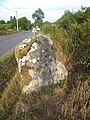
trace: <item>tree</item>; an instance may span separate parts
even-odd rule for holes
[[[16,28],[16,19],[13,19],[9,22],[12,24],[13,28]]]
[[[28,29],[30,26],[30,21],[27,21],[29,20],[25,17],[23,17],[19,19],[19,27],[21,27],[21,29]]]
[[[74,16],[78,23],[79,24],[83,23],[84,22],[86,18],[85,17],[85,12],[83,11],[77,10],[79,11],[75,13]]]
[[[5,21],[4,20],[0,20],[0,24],[5,24]]]
[[[26,28],[26,30],[32,29],[31,28],[31,22],[32,21],[28,20],[28,24]]]
[[[38,7],[38,11],[37,9],[32,15],[32,18],[35,19],[35,25],[39,25],[40,26],[43,21],[42,19],[44,18],[44,14],[42,10],[39,8]]]
[[[11,15],[10,17],[10,21],[13,19]]]
[[[10,16],[10,21],[7,21],[7,24],[11,24],[12,28],[15,28],[16,30],[16,19],[14,15],[14,17]]]
[[[72,13],[68,10],[66,11],[65,11],[63,16],[58,20],[57,21],[56,23],[60,29],[61,26],[63,29],[69,30],[71,25],[72,24],[77,22],[75,18],[74,17],[73,13]]]

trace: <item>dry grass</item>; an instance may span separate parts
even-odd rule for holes
[[[25,120],[89,120],[90,118],[90,104],[89,97],[90,99],[90,94],[87,93],[90,93],[90,84],[87,79],[87,81],[86,81],[82,83],[78,83],[78,87],[77,88],[72,90],[73,91],[69,91],[71,93],[67,93],[68,91],[63,89],[61,89],[61,85],[54,85],[42,88],[41,91],[36,92],[32,92],[34,93],[28,95],[24,94],[21,97],[21,98],[16,105],[15,114],[15,116],[13,118],[16,120],[22,119]]]
[[[8,119],[9,116],[10,118],[13,112],[14,107],[16,103],[19,99],[21,94],[21,89],[19,83],[18,83],[20,79],[20,77],[18,73],[16,73],[16,74],[13,78],[8,84],[4,91],[3,92],[2,96],[0,100],[0,120],[3,120]]]
[[[1,95],[3,91],[7,85],[7,81],[8,83],[12,78],[14,75],[16,71],[17,65],[16,61],[15,56],[14,50],[12,50],[6,53],[6,54],[1,57],[0,58],[0,93]]]

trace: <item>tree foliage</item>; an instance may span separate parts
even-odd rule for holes
[[[69,11],[65,11],[63,16],[58,20],[54,23],[44,23],[42,27],[42,29],[46,34],[49,33],[54,39],[55,37],[57,41],[58,39],[60,44],[62,48],[62,49],[65,54],[72,54],[73,63],[72,78],[73,82],[76,78],[76,80],[84,80],[88,79],[89,74],[90,58],[89,52],[90,42],[90,7],[82,7],[81,9],[74,13],[72,13]],[[53,30],[52,26],[54,26],[54,32],[52,32]]]
[[[39,7],[38,10],[37,10],[32,14],[32,18],[35,19],[35,24],[38,25],[39,25],[43,22],[44,14],[43,12]]]
[[[19,18],[18,22],[19,24],[19,28],[23,30],[24,29],[25,30],[29,30],[31,27],[31,21],[30,21],[25,17],[21,17],[23,18]],[[11,29],[16,29],[16,24],[17,26],[15,15],[14,17],[10,16],[10,21],[7,21],[7,26],[11,26]]]
[[[42,28],[44,33],[47,34],[49,33],[54,34],[55,32],[56,27],[55,29],[56,25],[51,23],[47,21],[43,23]]]
[[[0,25],[3,24],[5,24],[5,21],[4,20],[0,20]]]
[[[19,27],[21,27],[21,29],[26,29],[26,28],[28,25],[28,21],[26,17],[23,17],[19,19]]]

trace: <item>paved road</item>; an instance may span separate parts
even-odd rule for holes
[[[14,47],[19,43],[26,38],[31,35],[31,31],[27,31],[25,32],[19,33],[6,36],[0,36],[0,56],[1,56],[8,51]]]

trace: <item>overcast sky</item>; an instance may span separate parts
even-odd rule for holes
[[[28,18],[28,19],[32,21],[32,15],[36,9],[37,10],[39,8],[41,8],[45,15],[45,19],[43,20],[53,22],[60,18],[64,13],[65,10],[69,10],[74,12],[78,10],[78,8],[79,10],[81,6],[89,7],[90,5],[90,0],[0,0],[0,16],[0,20],[3,19],[6,21],[10,19],[10,16],[16,16],[16,13],[13,11],[17,11],[19,19],[20,17],[24,17],[24,16]],[[6,9],[3,7],[1,5],[5,6],[7,8],[9,9]]]

